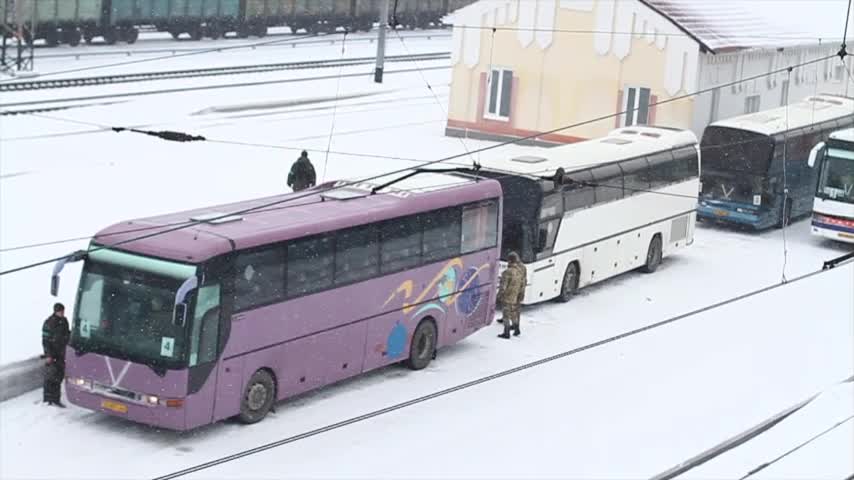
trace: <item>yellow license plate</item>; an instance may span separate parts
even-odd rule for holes
[[[720,209],[714,211],[715,215],[720,216],[728,216],[728,212],[723,210],[718,210]]]
[[[104,400],[101,405],[102,407],[116,412],[123,413],[127,413],[128,409],[126,405],[108,400]]]

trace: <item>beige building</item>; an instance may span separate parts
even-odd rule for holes
[[[536,136],[530,143],[541,144],[566,143],[603,135],[616,127],[638,124],[691,128],[698,136],[711,121],[780,106],[789,98],[793,103],[813,93],[854,94],[854,84],[838,57],[779,74],[722,88],[716,86],[838,52],[842,27],[835,38],[792,34],[765,18],[758,18],[745,9],[751,2],[724,2],[701,0],[482,0],[449,15],[445,21],[454,25],[452,55],[453,70],[446,135],[496,140]],[[776,8],[803,8],[804,3],[789,1]],[[709,93],[678,98],[708,88]],[[561,127],[584,123],[576,127],[558,131]],[[850,55],[847,59],[849,69],[854,68]],[[627,113],[613,118],[615,112]]]

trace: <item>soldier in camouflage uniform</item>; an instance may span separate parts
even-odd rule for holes
[[[525,291],[527,280],[526,269],[519,257],[515,252],[511,252],[508,256],[508,268],[501,274],[500,284],[498,294],[498,300],[502,306],[504,330],[504,332],[498,336],[509,340],[511,327],[514,331],[514,336],[520,335],[520,314],[521,304],[524,299]]]

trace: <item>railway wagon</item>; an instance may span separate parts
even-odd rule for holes
[[[399,0],[396,15],[396,19],[399,25],[409,29],[421,28],[424,29],[433,26],[440,26],[442,17],[449,12],[449,0]]]
[[[48,46],[55,46],[61,43],[65,43],[74,46],[80,43],[82,36],[82,31],[95,27],[100,21],[102,0],[17,0],[7,13],[5,9],[5,1],[0,1],[0,18],[4,19],[8,29],[3,28],[3,35],[9,37],[22,25],[23,40],[29,44],[38,39],[43,39]]]

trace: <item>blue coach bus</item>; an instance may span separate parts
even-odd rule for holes
[[[705,129],[701,141],[703,164],[701,175],[701,195],[698,207],[698,219],[761,230],[773,227],[781,227],[793,220],[811,213],[816,183],[816,172],[808,164],[808,157],[813,146],[826,139],[834,131],[854,126],[854,98],[821,94],[785,106],[714,122]]]

